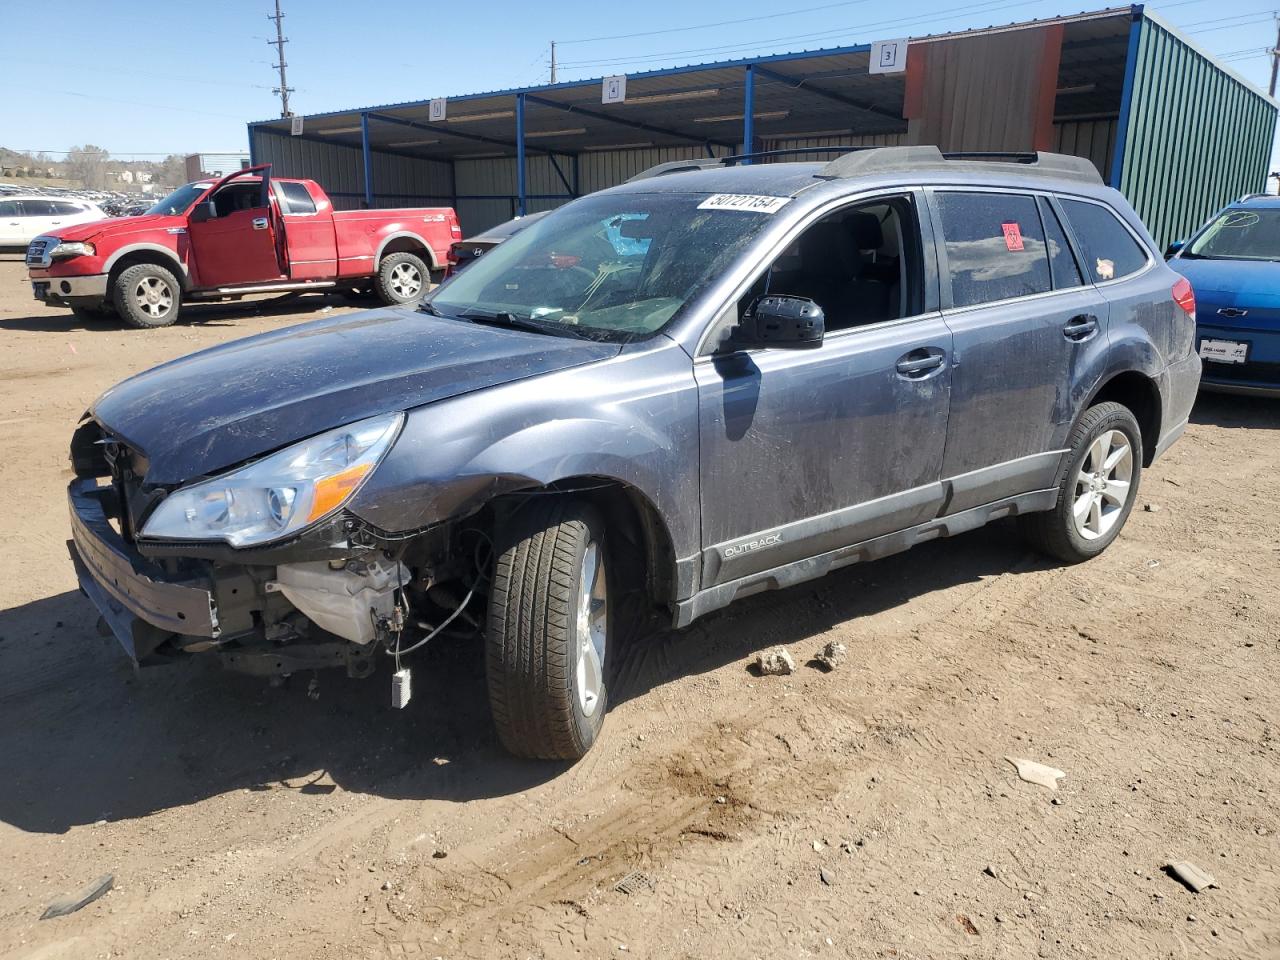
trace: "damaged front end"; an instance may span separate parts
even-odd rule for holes
[[[87,419],[72,440],[72,460],[77,476],[68,489],[72,536],[68,546],[82,589],[136,665],[170,663],[192,654],[215,654],[229,669],[260,676],[278,676],[327,667],[343,667],[352,678],[371,675],[379,656],[401,649],[455,611],[462,593],[442,585],[449,579],[474,586],[483,577],[477,567],[477,541],[460,550],[465,532],[455,524],[407,538],[389,538],[341,508],[357,483],[348,484],[348,496],[328,503],[323,485],[312,491],[300,483],[262,488],[279,499],[309,510],[332,508],[317,519],[307,515],[296,533],[237,548],[226,541],[150,537],[156,512],[180,490],[188,497],[177,520],[168,518],[169,530],[185,517],[211,526],[223,520],[208,504],[221,495],[228,511],[245,510],[244,503],[273,502],[237,477],[244,470],[168,491],[147,486],[145,456]],[[241,529],[250,529],[261,520],[255,514],[242,518]],[[274,520],[285,528],[292,518],[276,515]],[[479,626],[470,613],[462,621]],[[192,499],[189,491],[209,488]]]

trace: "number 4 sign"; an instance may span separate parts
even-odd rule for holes
[[[604,77],[602,84],[602,104],[620,103],[625,101],[626,91],[626,75]]]
[[[883,40],[873,43],[870,51],[869,74],[881,74],[905,72],[907,55],[908,39]]]

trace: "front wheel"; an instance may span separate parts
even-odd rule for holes
[[[1142,467],[1142,444],[1140,427],[1128,408],[1116,402],[1104,402],[1088,409],[1072,431],[1065,468],[1059,480],[1057,502],[1051,511],[1021,516],[1020,525],[1030,543],[1043,552],[1069,563],[1082,562],[1100,554],[1119,534],[1131,511],[1138,492]]]
[[[130,325],[139,328],[156,328],[170,325],[178,318],[181,300],[181,287],[175,276],[166,268],[153,264],[138,264],[125,269],[116,279],[112,292],[112,298],[117,314]]]
[[[425,263],[416,255],[405,252],[388,254],[379,265],[374,284],[377,294],[384,303],[392,305],[416,302],[429,290],[429,272]]]
[[[486,635],[487,680],[491,707],[500,740],[511,753],[528,758],[575,760],[587,754],[603,725],[607,702],[607,673],[610,626],[608,557],[603,519],[595,508],[581,499],[548,496],[535,498],[517,510],[497,532],[495,547],[497,552],[489,601]]]

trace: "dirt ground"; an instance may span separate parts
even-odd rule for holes
[[[488,721],[479,653],[467,645],[431,647],[415,664],[414,701],[403,713],[389,710],[389,675],[358,682],[330,673],[277,688],[200,663],[134,673],[76,589],[65,546],[66,445],[77,417],[100,391],[130,373],[207,345],[305,320],[321,307],[200,307],[180,327],[148,332],[89,326],[29,300],[20,263],[0,263],[0,503],[6,549],[0,557],[0,955],[11,957],[491,958],[1280,957],[1280,589],[1280,402],[1203,396],[1186,437],[1144,477],[1139,507],[1118,543],[1093,563],[1063,569],[1028,552],[1004,524],[740,604],[685,631],[655,637],[619,652],[610,721],[592,754],[574,767],[515,762],[500,750]],[[115,889],[69,918],[39,920],[47,903],[111,872]],[[756,678],[747,668],[756,652],[786,643],[802,666],[790,677]],[[1041,761],[1067,772],[1057,792],[1018,780],[1007,755]],[[1171,860],[1193,860],[1220,885],[1195,895],[1161,870]],[[849,646],[848,663],[829,675],[803,664],[831,638]]]

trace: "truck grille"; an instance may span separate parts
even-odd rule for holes
[[[25,262],[27,266],[48,267],[50,263],[47,253],[55,241],[50,238],[35,238],[28,247]]]

